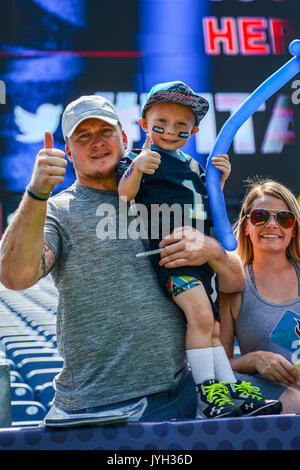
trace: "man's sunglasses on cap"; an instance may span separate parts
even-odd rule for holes
[[[272,215],[274,216],[276,221],[282,228],[287,229],[293,228],[296,222],[296,217],[294,213],[290,211],[285,210],[281,210],[275,211],[277,210],[255,209],[250,212],[251,213],[246,215],[254,226],[261,227],[265,225],[269,222]]]

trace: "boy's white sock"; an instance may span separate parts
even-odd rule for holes
[[[208,348],[194,349],[187,350],[186,353],[188,362],[192,371],[192,375],[194,379],[196,385],[200,384],[207,380],[213,379],[215,378],[214,363],[214,358],[213,347]]]
[[[212,347],[213,351],[214,363],[215,376],[218,381],[223,381],[233,383],[237,381],[234,375],[230,362],[223,346]]]

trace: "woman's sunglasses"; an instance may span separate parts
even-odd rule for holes
[[[255,226],[260,227],[266,225],[269,221],[272,215],[274,216],[276,221],[282,228],[287,229],[293,228],[295,226],[296,220],[295,214],[291,211],[283,210],[275,211],[277,210],[255,209],[250,212],[251,213],[246,215],[246,217],[250,218],[251,223]]]

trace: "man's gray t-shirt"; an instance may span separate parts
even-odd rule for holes
[[[186,321],[183,313],[161,290],[148,257],[136,258],[135,254],[146,250],[140,236],[136,239],[126,236],[127,228],[135,232],[133,217],[128,215],[126,204],[119,201],[118,193],[111,191],[102,191],[81,185],[76,181],[70,188],[49,199],[45,232],[45,242],[55,254],[55,262],[51,273],[59,293],[57,317],[57,337],[58,349],[64,360],[63,370],[56,378],[55,405],[67,411],[74,411],[83,408],[110,404],[170,389],[178,383],[181,370],[185,363],[185,345]]]

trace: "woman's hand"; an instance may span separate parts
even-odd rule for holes
[[[256,351],[255,354],[255,365],[257,372],[258,372],[265,377],[270,380],[280,382],[285,384],[289,386],[294,385],[299,385],[299,374],[295,367],[286,359],[282,355],[278,354],[268,351]]]

